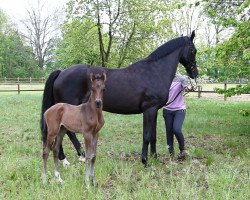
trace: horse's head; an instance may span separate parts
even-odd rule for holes
[[[180,60],[180,62],[185,68],[190,78],[196,78],[198,75],[198,70],[196,64],[196,53],[197,51],[193,42],[194,36],[195,36],[195,32],[193,31],[190,37],[185,37],[186,41],[186,45],[184,46]]]
[[[92,82],[91,88],[92,94],[94,98],[96,108],[100,108],[102,107],[103,97],[103,93],[105,89],[106,73],[102,73],[102,75],[98,74],[95,74],[91,73],[90,76],[91,84]]]

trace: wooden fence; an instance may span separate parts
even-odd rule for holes
[[[33,83],[31,84],[40,83],[45,83],[46,79],[44,78],[34,78],[30,77],[28,78],[9,78],[3,77],[5,78],[0,78],[0,82],[1,84],[16,83]]]
[[[22,92],[31,92],[40,91],[44,91],[44,89],[21,89],[21,85],[30,85],[28,86],[37,85],[39,84],[35,84],[40,82],[33,83],[35,82],[31,82],[31,84],[29,83],[0,83],[0,87],[1,86],[8,86],[13,87],[11,89],[2,89],[0,88],[0,93],[3,92],[17,92],[19,95]],[[200,85],[198,85],[196,91],[192,91],[191,93],[197,93],[197,97],[200,98],[202,97],[202,93],[216,93],[215,91],[211,90],[203,90],[202,86]],[[227,83],[223,83],[224,87],[224,91],[225,89],[226,91],[229,84]],[[226,102],[227,98],[224,94],[224,99]],[[43,83],[39,83],[42,84],[44,83],[44,80],[43,79]],[[14,86],[16,89],[12,89]],[[42,79],[38,80],[41,81],[42,81]],[[34,80],[33,78],[31,81]]]

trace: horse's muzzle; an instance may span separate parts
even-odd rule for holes
[[[97,108],[101,108],[102,104],[102,100],[95,100],[96,109]]]
[[[198,74],[198,70],[196,64],[194,63],[196,62],[192,63],[190,67],[189,76],[193,79],[197,78]]]

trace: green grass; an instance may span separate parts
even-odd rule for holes
[[[100,133],[97,152],[96,169],[96,180],[98,187],[87,189],[84,183],[85,175],[85,164],[79,163],[74,149],[67,136],[63,139],[66,155],[71,164],[66,170],[60,165],[61,175],[64,181],[63,185],[56,185],[53,175],[54,170],[52,154],[50,154],[47,177],[48,185],[42,185],[40,178],[42,166],[41,154],[42,148],[40,138],[39,122],[40,118],[41,92],[29,94],[24,93],[20,95],[0,93],[0,191],[0,199],[77,199],[179,199],[250,199],[250,179],[249,175],[250,157],[250,117],[244,117],[239,113],[239,109],[249,109],[250,102],[228,102],[204,100],[187,98],[187,115],[183,129],[189,158],[183,162],[179,162],[175,159],[171,160],[166,150],[165,128],[161,109],[158,114],[157,143],[158,160],[149,159],[150,167],[144,168],[140,161],[140,156],[142,144],[142,115],[132,115],[128,116],[105,113],[105,124]],[[78,138],[83,141],[82,136],[78,134]]]

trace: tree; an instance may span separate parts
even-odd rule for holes
[[[86,38],[90,38],[94,39],[85,44],[81,49],[87,49],[92,45],[86,44],[95,42],[98,48],[98,56],[100,61],[95,63],[101,63],[102,66],[109,66],[118,65],[118,67],[136,60],[139,57],[145,56],[154,47],[159,45],[160,41],[166,40],[172,32],[170,27],[171,22],[168,17],[168,13],[170,9],[171,5],[162,0],[158,1],[154,0],[92,0],[94,1],[85,0],[81,1],[71,0],[68,4],[66,12],[67,12],[67,20],[64,25],[70,29],[72,23],[87,24],[91,25],[88,27],[84,26],[86,29],[83,33]],[[71,30],[67,29],[64,33],[64,38],[71,39],[66,35],[75,34],[77,30]],[[88,56],[84,53],[85,58]],[[89,50],[87,52],[95,52]],[[93,54],[97,55],[96,52]]]
[[[176,3],[176,8],[172,10],[171,19],[172,17],[173,22],[172,26],[173,26],[174,33],[176,33],[178,35],[190,35],[193,30],[198,30],[198,26],[199,28],[203,19],[201,17],[201,5],[199,1],[195,2],[191,0],[187,0],[189,1],[181,1]]]
[[[215,49],[216,55],[215,62],[220,71],[224,71],[224,74],[221,73],[220,80],[232,79],[241,78],[250,78],[249,62],[250,64],[250,53],[249,49],[250,45],[250,36],[249,32],[250,28],[249,19],[249,15],[247,11],[249,9],[250,1],[233,1],[227,2],[219,0],[208,1],[207,7],[207,11],[209,16],[215,20],[217,24],[220,24],[225,27],[230,27],[234,29],[234,32],[229,39],[223,42],[217,44]],[[245,86],[240,86],[236,88],[226,91],[226,95],[230,96],[244,92],[249,92],[249,84]],[[224,15],[219,14],[224,12]],[[223,92],[218,90],[216,91]]]
[[[37,64],[40,69],[44,68],[45,65],[49,62],[51,58],[49,55],[50,50],[53,49],[54,43],[54,39],[56,32],[57,34],[58,27],[56,23],[57,19],[56,10],[53,11],[52,14],[44,14],[47,13],[44,9],[44,5],[43,3],[42,5],[40,0],[38,0],[37,8],[33,7],[30,7],[27,11],[28,18],[22,21],[24,28],[23,34],[27,40],[31,47],[32,47],[37,60]]]
[[[31,47],[25,45],[25,43],[24,39],[15,26],[11,24],[8,19],[0,9],[0,56],[1,76],[4,77],[24,77],[33,76],[35,73],[35,58],[33,53]]]

